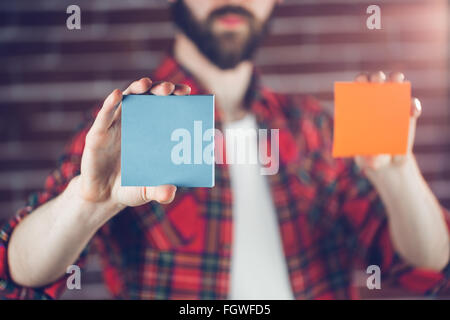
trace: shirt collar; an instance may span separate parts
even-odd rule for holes
[[[245,97],[245,104],[250,111],[254,114],[260,127],[275,127],[269,124],[277,119],[277,127],[280,127],[279,118],[275,116],[281,112],[281,102],[278,95],[274,93],[269,89],[262,86],[260,72],[254,67],[251,79],[250,84]],[[173,83],[181,83],[191,86],[191,94],[195,95],[208,94],[212,94],[200,84],[190,72],[176,61],[171,55],[167,55],[154,73],[153,79],[157,81],[169,81]],[[221,112],[217,107],[215,111],[216,121],[220,127],[222,120]]]

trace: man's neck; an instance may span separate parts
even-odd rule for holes
[[[181,33],[177,33],[175,37],[174,51],[175,59],[195,77],[200,84],[215,95],[218,104],[223,112],[226,121],[231,121],[242,118],[245,114],[243,106],[244,98],[251,79],[253,67],[252,63],[248,61],[243,62],[233,69],[225,70],[220,69],[202,54],[191,40]]]

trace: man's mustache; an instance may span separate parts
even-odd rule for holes
[[[235,14],[240,15],[250,20],[254,18],[253,14],[247,10],[240,6],[226,5],[224,6],[214,10],[215,11],[211,12],[208,18],[209,21],[213,21],[215,19],[227,14]]]

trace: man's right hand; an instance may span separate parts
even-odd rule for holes
[[[142,78],[141,80],[133,82],[123,93],[116,88],[106,99],[86,137],[86,141],[81,164],[81,175],[77,177],[79,181],[78,186],[80,194],[83,200],[96,204],[105,203],[120,208],[128,206],[138,206],[154,200],[164,204],[172,201],[175,195],[176,187],[172,185],[165,185],[154,187],[121,187],[121,180],[120,161],[121,139],[121,103],[123,95],[132,94],[151,94],[164,96],[172,94],[177,95],[189,95],[190,87],[181,84],[175,85],[169,82],[161,82],[153,84],[149,78]]]
[[[81,174],[71,180],[68,186],[60,195],[36,208],[17,225],[10,237],[8,249],[8,261],[0,263],[8,263],[11,279],[16,283],[25,287],[38,288],[53,282],[65,274],[67,266],[73,264],[98,229],[111,218],[127,206],[138,206],[153,200],[163,203],[170,202],[174,197],[176,189],[173,185],[153,187],[122,187],[120,167],[121,132],[121,101],[124,94],[186,95],[190,93],[190,88],[185,85],[174,85],[168,82],[153,84],[150,79],[144,78],[132,83],[123,93],[119,90],[114,90],[106,99],[86,137],[85,145],[81,163]]]

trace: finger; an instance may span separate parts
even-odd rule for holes
[[[414,144],[416,129],[417,123],[417,119],[420,115],[422,110],[420,100],[416,98],[412,98],[411,109],[411,115],[409,125],[408,139],[407,154],[412,153]],[[408,156],[404,155],[395,155],[397,156],[393,156],[392,161],[395,165],[401,165],[406,162]]]
[[[150,94],[151,93],[158,96],[164,96],[172,94],[175,88],[175,86],[173,83],[164,81],[162,82],[161,82],[154,84],[150,90]]]
[[[145,77],[141,79],[130,84],[130,85],[123,93],[124,95],[131,94],[142,94],[148,92],[152,85],[152,82],[150,78],[146,77]],[[120,120],[121,112],[121,103],[116,109],[113,116],[113,120],[112,122],[116,121],[116,122]]]
[[[380,155],[368,156],[357,156],[356,155],[355,160],[359,167],[363,169],[369,169],[376,170],[385,166],[391,161],[391,155],[387,154],[378,154]]]
[[[407,156],[405,155],[395,155],[394,157],[393,155],[392,161],[394,165],[398,165],[398,166],[402,165],[406,162],[407,158]]]
[[[412,98],[411,112],[411,116],[417,119],[421,114],[422,112],[422,108],[420,100],[416,98]]]
[[[184,95],[189,95],[191,91],[191,90],[190,86],[183,84],[177,84],[176,83],[175,88],[173,91],[173,95],[181,96]]]
[[[93,125],[91,129],[96,132],[107,131],[113,121],[115,111],[122,99],[122,93],[119,89],[115,89],[105,100],[103,105],[96,117]]]
[[[130,85],[123,93],[124,95],[133,94],[142,94],[146,92],[151,88],[152,84],[152,82],[150,78],[146,77],[141,79],[130,84]]]
[[[414,144],[416,129],[416,123],[417,118],[411,117],[410,120],[409,128],[408,141],[407,153],[412,153],[413,148]]]
[[[358,166],[363,169],[373,169],[374,157],[372,156],[361,156],[361,155],[355,157],[355,160]]]
[[[120,103],[116,109],[114,113],[113,120],[111,126],[115,124],[120,124],[121,122],[122,107],[122,103]]]
[[[374,157],[373,166],[375,170],[382,168],[386,166],[391,162],[392,158],[393,157],[389,154],[381,154]]]
[[[164,186],[159,186],[156,191],[155,200],[162,204],[166,204],[170,203],[174,200],[177,188],[173,185],[162,185]]]
[[[355,161],[359,168],[364,169],[365,165],[365,162],[363,156],[355,156]]]
[[[369,82],[369,78],[367,73],[362,73],[358,74],[355,78],[355,82],[365,83]]]
[[[357,165],[362,171],[366,176],[370,175],[372,170],[374,170],[373,163],[373,157],[368,156],[364,156],[358,155],[360,156],[355,156],[355,158],[354,159]]]
[[[403,73],[399,72],[391,72],[388,79],[389,82],[400,83],[404,82],[405,80],[405,75]]]
[[[376,71],[378,72],[374,72],[369,75],[369,81],[373,83],[384,83],[386,81],[386,77],[385,73],[381,71]]]
[[[410,153],[412,152],[415,138],[416,128],[418,115],[415,114],[410,117],[409,129],[408,138],[408,145],[407,152]],[[420,106],[420,103],[418,99],[414,98],[413,99],[413,105],[417,105],[416,106],[412,108],[417,108],[417,106]],[[419,112],[420,115],[420,111],[411,111],[414,112]],[[417,100],[417,102],[414,102],[414,100]]]
[[[173,201],[174,198],[177,190],[176,186],[172,185],[160,185],[162,186],[152,187],[145,187],[144,189],[144,193],[143,197],[145,201],[149,201],[153,200],[163,204],[167,204]]]

